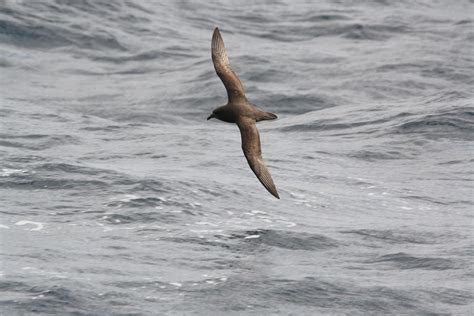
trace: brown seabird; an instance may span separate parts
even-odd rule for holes
[[[226,105],[216,108],[213,112],[207,119],[216,118],[222,121],[230,123],[236,123],[239,128],[241,133],[242,149],[250,167],[264,187],[276,198],[280,198],[275,185],[262,157],[260,139],[256,123],[263,120],[272,120],[278,118],[275,114],[261,110],[247,100],[243,86],[235,72],[231,69],[223,40],[217,26],[214,30],[212,40],[212,58],[215,70],[222,81],[227,91],[228,101]]]

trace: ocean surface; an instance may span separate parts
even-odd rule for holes
[[[298,1],[202,1],[2,0],[0,10],[0,315],[472,315],[474,308],[473,232],[474,92],[474,34],[472,1]],[[227,103],[226,92],[213,67],[210,52],[213,27],[220,27],[232,66],[243,81],[250,102],[279,116],[278,120],[259,123],[263,154],[282,199],[273,198],[251,172],[241,150],[239,129],[234,125],[206,119],[214,108]]]

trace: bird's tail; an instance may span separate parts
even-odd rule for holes
[[[258,117],[256,121],[268,120],[272,120],[277,119],[277,115],[274,114],[270,112],[262,112],[264,111],[260,112]]]

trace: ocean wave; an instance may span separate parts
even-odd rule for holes
[[[261,33],[249,32],[246,34],[276,41],[287,42],[294,42],[312,40],[318,37],[338,37],[345,38],[349,40],[378,40],[376,41],[386,40],[396,35],[409,31],[408,27],[402,24],[398,25],[367,24],[357,23],[346,23],[334,22],[336,23],[314,24],[309,25],[294,23],[283,29],[277,28]],[[322,21],[330,22],[339,20],[319,20]]]
[[[286,132],[302,132],[325,131],[330,131],[334,134],[334,131],[349,130],[357,128],[357,131],[353,131],[354,134],[358,132],[362,134],[375,133],[379,133],[378,129],[374,127],[381,124],[390,122],[398,118],[411,115],[405,112],[403,112],[398,114],[374,119],[374,118],[363,120],[364,119],[357,120],[352,117],[330,118],[319,118],[315,120],[311,120],[310,118],[318,115],[312,115],[308,118],[301,118],[307,122],[301,123],[297,122],[277,129]],[[351,122],[346,120],[356,120]]]
[[[474,112],[469,108],[461,106],[450,110],[440,110],[427,113],[401,112],[395,115],[385,114],[379,115],[379,118],[365,118],[357,115],[334,118],[324,113],[319,119],[317,113],[306,113],[306,117],[302,117],[295,119],[289,124],[285,122],[282,127],[277,127],[276,129],[283,132],[324,132],[325,134],[341,136],[346,135],[365,137],[372,135],[377,138],[385,136],[406,135],[419,135],[431,139],[454,138],[458,139],[473,140]],[[394,159],[401,158],[405,155],[399,152],[386,153],[382,152],[371,153],[364,150],[354,154],[356,158],[361,155],[377,156],[381,159]]]
[[[72,45],[81,48],[90,49],[88,48],[99,49],[114,49],[122,51],[127,49],[119,42],[115,36],[106,32],[97,32],[89,35],[80,30],[74,31],[64,26],[59,26],[56,24],[42,25],[34,21],[27,23],[20,21],[16,21],[0,20],[0,34],[3,41],[13,44],[30,48],[34,48],[49,49]]]
[[[181,220],[181,216],[178,214],[160,210],[152,209],[149,211],[143,211],[143,207],[141,211],[136,211],[132,212],[124,210],[117,211],[113,213],[108,212],[104,215],[97,216],[97,219],[105,223],[113,225],[139,224],[148,223],[158,223],[167,224],[176,223]]]
[[[106,182],[94,180],[75,180],[69,179],[47,178],[30,177],[28,180],[27,178],[12,180],[0,181],[0,187],[7,188],[12,188],[22,190],[35,190],[39,189],[48,190],[64,190],[76,188],[87,188],[87,190],[91,190],[103,188],[107,187],[108,183]]]
[[[470,109],[461,107],[451,110],[433,114],[426,115],[406,121],[394,128],[394,133],[403,134],[422,134],[429,138],[433,138],[437,139],[442,138],[454,138],[473,139],[474,123],[474,112]]]
[[[264,104],[267,107],[271,107],[272,111],[277,113],[297,115],[328,108],[334,107],[338,105],[338,100],[335,100],[327,96],[309,94],[307,95],[265,94],[259,97],[258,103]]]
[[[38,173],[41,172],[49,172],[70,174],[74,174],[96,176],[106,174],[115,174],[111,171],[106,169],[102,169],[93,167],[89,167],[85,166],[66,163],[43,163],[35,166],[33,170]]]
[[[396,253],[384,255],[377,258],[369,262],[374,263],[387,263],[401,269],[418,269],[437,270],[460,269],[460,263],[451,259],[443,258],[427,257],[423,257],[415,256],[400,252],[401,253]]]
[[[359,230],[351,230],[343,231],[343,233],[348,234],[353,234],[358,235],[367,240],[380,241],[386,243],[403,244],[407,243],[410,244],[429,244],[436,243],[436,236],[430,233],[421,233],[413,231],[404,231],[382,230],[361,229]]]
[[[51,148],[65,145],[78,144],[80,143],[80,138],[76,136],[68,135],[43,135],[39,134],[15,135],[8,135],[2,134],[0,137],[0,146],[26,149],[30,150],[39,151]]]
[[[201,290],[202,295],[214,298],[214,292],[219,292],[221,297],[232,297],[232,293],[239,292],[245,287],[250,294],[239,299],[226,300],[226,311],[238,311],[245,310],[245,306],[251,304],[258,298],[268,303],[263,307],[266,313],[273,314],[282,312],[281,302],[283,302],[290,312],[297,310],[304,312],[325,314],[330,313],[343,314],[347,313],[356,314],[398,314],[402,315],[411,313],[422,314],[431,314],[436,313],[436,309],[427,305],[420,304],[423,299],[429,299],[429,296],[420,298],[413,295],[410,291],[396,288],[391,288],[384,286],[363,286],[345,281],[332,281],[317,277],[305,277],[297,279],[270,279],[259,276],[248,278],[235,276],[231,277],[227,281],[216,288],[209,288]],[[278,305],[278,310],[272,308]]]
[[[70,287],[54,285],[49,286],[45,285],[37,285],[31,286],[22,282],[15,282],[14,286],[6,284],[10,291],[15,291],[24,293],[24,298],[17,300],[2,300],[2,304],[16,314],[16,311],[31,313],[44,313],[48,314],[55,313],[80,313],[84,311],[87,304],[92,297],[90,293],[86,291]]]
[[[468,291],[453,289],[440,287],[434,290],[423,290],[422,292],[429,296],[431,300],[437,302],[441,302],[446,304],[461,305],[467,305],[471,304],[474,297],[472,292]]]
[[[380,149],[376,150],[360,150],[352,152],[347,156],[365,161],[392,160],[405,159],[412,159],[412,157],[406,153],[399,151],[391,149],[383,150]]]
[[[177,60],[182,59],[187,60],[198,57],[196,54],[192,54],[192,50],[181,47],[172,46],[168,48],[163,48],[159,50],[152,50],[134,54],[134,53],[121,56],[120,53],[114,56],[106,55],[94,55],[90,54],[89,58],[95,61],[111,63],[116,64],[121,64],[133,62],[140,62],[154,60],[159,60],[161,63],[168,59]]]
[[[243,234],[235,233],[231,235],[231,238],[239,238],[245,240],[253,246],[262,245],[291,250],[304,250],[313,251],[329,249],[339,246],[341,244],[334,239],[326,236],[301,232],[274,230],[258,230],[254,231],[248,231]],[[256,236],[253,238],[248,238],[251,236]]]
[[[166,240],[179,243],[197,243],[202,245],[219,247],[230,248],[239,253],[252,253],[256,251],[268,251],[264,248],[277,248],[289,250],[321,251],[337,247],[341,244],[334,239],[323,235],[312,234],[301,232],[278,230],[264,229],[258,230],[239,232],[223,235],[215,235],[213,239],[206,239],[194,237],[170,238],[166,238]]]
[[[9,173],[0,179],[0,187],[14,188],[22,190],[35,190],[39,189],[48,190],[55,190],[84,189],[91,190],[103,188],[109,185],[116,175],[113,171],[63,163],[40,163],[21,170],[21,172],[13,172]],[[37,158],[26,162],[37,162]]]

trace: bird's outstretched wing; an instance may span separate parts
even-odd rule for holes
[[[217,74],[222,81],[227,91],[229,102],[237,101],[242,98],[245,99],[245,93],[244,88],[241,82],[235,72],[231,69],[224,43],[218,28],[216,27],[213,33],[211,48],[212,52],[212,58],[215,70]]]
[[[274,196],[279,199],[280,198],[275,185],[262,157],[261,152],[261,147],[259,133],[254,120],[249,118],[242,118],[236,121],[241,133],[242,145],[242,149],[250,167],[264,187]]]

